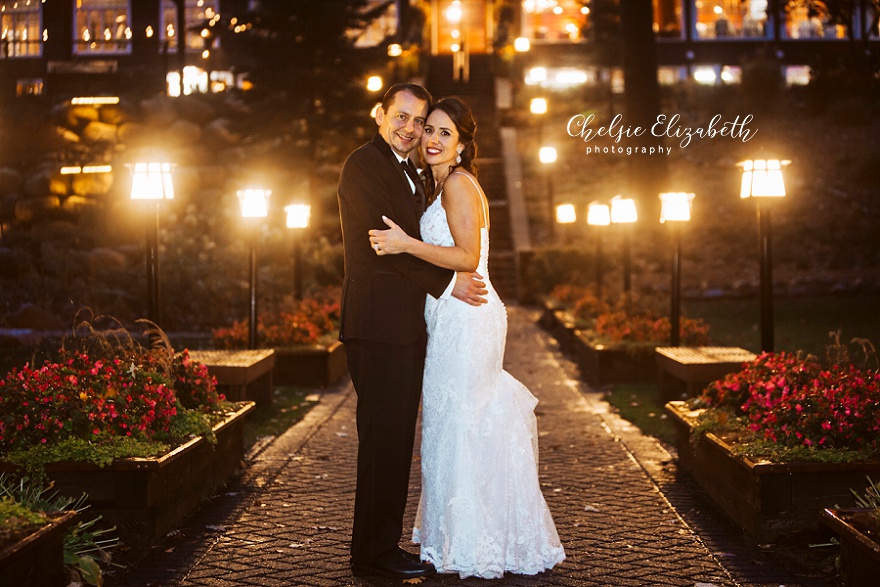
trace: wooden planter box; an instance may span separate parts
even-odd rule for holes
[[[348,372],[345,352],[343,344],[339,341],[335,341],[328,346],[315,346],[292,348],[286,348],[275,349],[275,385],[287,385],[307,387],[325,387],[335,383]]]
[[[75,523],[77,516],[76,512],[66,512],[54,518],[51,522],[15,543],[8,546],[0,552],[0,586],[32,586],[48,587],[63,586],[68,583],[64,567],[63,554],[64,533]]]
[[[577,329],[574,321],[567,312],[546,305],[538,323],[555,338],[560,346],[560,350],[577,362],[584,378],[593,386],[599,386],[616,383],[654,382],[657,377],[657,368],[654,358],[655,344],[649,344],[620,348],[594,344],[588,341],[583,331]]]
[[[674,401],[666,404],[665,409],[677,431],[678,460],[680,468],[688,472],[724,513],[748,534],[761,541],[773,541],[781,535],[806,530],[816,530],[822,510],[829,507],[850,507],[855,503],[850,488],[863,486],[865,477],[880,478],[880,462],[844,464],[801,462],[778,464],[732,455],[730,444],[710,432],[695,441],[690,436],[698,412],[691,412],[685,402]]]
[[[821,522],[836,533],[840,542],[840,572],[847,587],[875,587],[880,581],[880,544],[875,540],[880,539],[877,535],[873,538],[862,530],[858,521],[859,516],[867,515],[870,510],[862,509],[836,509],[826,508],[822,513]]]
[[[195,438],[160,457],[117,459],[112,464],[102,468],[90,463],[72,462],[51,463],[46,466],[47,475],[60,494],[76,498],[86,492],[91,512],[102,515],[108,524],[115,525],[121,540],[129,544],[149,544],[160,538],[191,513],[241,466],[245,451],[243,435],[246,416],[255,406],[254,402],[242,402],[239,409],[213,428],[218,443],[212,445],[202,437]]]
[[[657,368],[654,357],[655,344],[650,343],[622,348],[590,343],[581,331],[575,331],[575,340],[573,354],[585,379],[593,386],[603,386],[607,384],[653,382],[657,381]]]

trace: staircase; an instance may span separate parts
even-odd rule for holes
[[[431,56],[428,75],[425,84],[435,99],[452,96],[459,97],[469,105],[477,122],[477,133],[476,138],[478,150],[477,163],[480,183],[489,201],[491,222],[489,268],[492,282],[503,301],[514,301],[518,298],[516,259],[512,235],[510,214],[506,186],[504,161],[501,155],[501,149],[495,91],[495,80],[491,55],[470,55],[470,75],[467,82],[453,80],[452,56],[447,55]]]

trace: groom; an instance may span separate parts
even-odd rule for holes
[[[404,579],[434,575],[435,567],[397,546],[402,533],[427,342],[424,308],[427,293],[437,298],[450,295],[475,306],[485,302],[486,286],[476,274],[452,272],[407,255],[377,256],[370,246],[368,230],[387,228],[381,216],[389,217],[410,235],[419,236],[419,219],[423,211],[424,191],[407,159],[420,142],[431,99],[429,92],[419,85],[406,83],[391,86],[377,111],[378,134],[368,143],[352,153],[344,163],[338,185],[338,198],[343,236],[345,272],[341,306],[340,338],[345,346],[349,371],[358,397],[357,411],[358,449],[357,482],[351,550],[351,567],[354,574],[379,574]]]

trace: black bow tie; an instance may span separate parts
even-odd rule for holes
[[[425,211],[426,203],[426,194],[420,178],[415,167],[409,159],[399,161],[406,174],[413,183],[415,189],[413,196],[416,205],[420,213]]]

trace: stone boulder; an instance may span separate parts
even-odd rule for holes
[[[17,222],[33,222],[41,219],[52,213],[60,210],[61,202],[58,196],[53,195],[49,196],[41,196],[18,199],[15,204],[14,211],[14,217]]]
[[[82,133],[83,140],[90,143],[107,143],[112,144],[117,141],[117,133],[118,129],[117,125],[107,123],[98,121],[92,121],[85,126]]]
[[[56,169],[47,165],[36,171],[27,177],[24,182],[23,189],[24,193],[30,196],[43,196],[47,194],[65,196],[69,194],[69,177],[61,174],[60,169]]]
[[[89,173],[87,174],[79,174],[72,176],[70,190],[72,195],[85,196],[102,196],[108,194],[113,186],[115,177],[115,173]]]
[[[205,141],[218,147],[223,147],[238,144],[242,138],[238,135],[230,131],[231,120],[223,118],[218,118],[205,125],[203,132]]]
[[[16,193],[22,189],[24,179],[21,173],[13,168],[5,167],[0,169],[0,194],[7,194]]]
[[[118,126],[132,120],[133,116],[131,108],[127,105],[123,103],[112,105],[103,105],[99,110],[100,121],[109,124]]]

